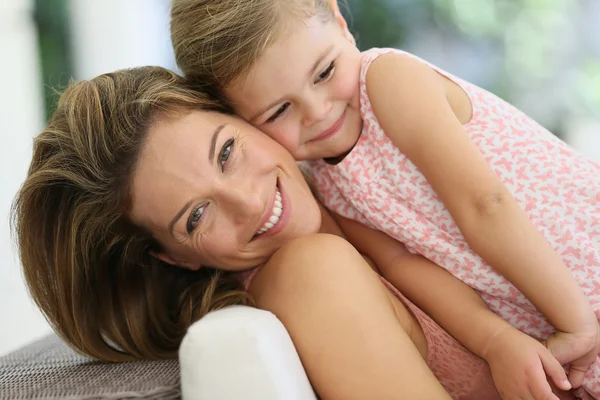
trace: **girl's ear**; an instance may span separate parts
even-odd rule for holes
[[[150,255],[155,258],[160,260],[170,265],[184,268],[195,271],[200,269],[200,265],[189,262],[182,260],[176,260],[166,253],[162,252],[150,251]]]
[[[337,2],[337,0],[329,0],[329,2],[330,6],[336,15],[340,14],[339,6]]]
[[[335,15],[337,23],[339,24],[343,31],[345,36],[351,43],[355,45],[356,43],[355,39],[348,29],[348,25],[341,13],[339,7],[337,0],[329,0],[329,3]]]

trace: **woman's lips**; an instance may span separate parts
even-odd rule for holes
[[[258,235],[254,236],[253,240],[272,236],[282,231],[284,228],[289,218],[291,208],[289,198],[285,192],[282,186],[280,181],[278,179],[277,184],[277,189],[280,193],[282,206],[281,207],[282,211],[277,222],[273,226],[263,233]],[[267,214],[264,219],[263,224],[267,221],[271,214],[271,211]],[[270,206],[272,211],[274,200],[275,194],[274,193]]]
[[[259,223],[259,227],[257,231],[256,232],[255,237],[262,235],[264,233],[259,233],[260,231],[265,225],[269,220],[273,213],[274,204],[276,199],[276,195],[278,188],[278,182],[277,180],[275,189],[271,196],[267,209],[266,209],[264,214]]]

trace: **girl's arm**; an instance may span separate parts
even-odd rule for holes
[[[374,262],[382,275],[400,291],[430,316],[442,327],[475,354],[487,361],[490,365],[497,388],[507,398],[528,398],[532,393],[535,399],[557,399],[546,379],[546,374],[551,376],[556,386],[564,390],[570,389],[564,370],[559,362],[538,342],[519,331],[491,311],[475,291],[440,267],[421,256],[408,252],[402,244],[384,233],[366,227],[357,222],[336,215],[334,216],[350,243]]]
[[[367,90],[375,114],[383,129],[393,142],[421,171],[448,209],[468,243],[478,254],[522,291],[559,331],[584,336],[588,335],[596,341],[598,325],[590,304],[559,256],[535,227],[485,160],[462,127],[447,99],[447,80],[425,64],[408,56],[389,54],[380,57],[373,62],[367,73]],[[584,376],[580,373],[573,383],[577,385]],[[598,350],[592,350],[593,354],[588,359],[592,362]]]
[[[358,252],[346,241],[336,236],[317,234],[290,242],[276,253],[253,280],[251,290],[258,307],[273,312],[283,323],[290,334],[313,386],[323,400],[336,399],[397,399],[450,400],[449,396],[433,375],[397,318],[388,292]]]
[[[552,379],[556,386],[564,390],[572,389],[566,374],[561,365],[541,343],[521,332],[488,309],[481,298],[474,290],[422,256],[411,254],[400,258],[380,269],[385,277],[403,293],[412,300],[463,345],[477,355],[487,361],[490,367],[495,385],[504,398],[531,398],[541,400],[558,400],[546,378],[547,375]]]

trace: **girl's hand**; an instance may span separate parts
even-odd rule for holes
[[[588,367],[596,360],[600,349],[600,326],[596,323],[591,329],[576,333],[555,332],[546,340],[546,346],[552,354],[562,365],[569,364],[569,380],[572,386],[576,388],[581,385]]]
[[[514,328],[510,327],[501,331],[492,338],[483,355],[490,367],[495,385],[504,400],[558,400],[559,398],[553,393],[546,377],[547,374],[559,389],[566,390],[572,389],[566,374],[560,363],[553,357],[552,353],[539,342]]]

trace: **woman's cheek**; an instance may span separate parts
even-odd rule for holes
[[[216,241],[209,240],[205,241],[203,252],[205,253],[203,258],[210,260],[209,265],[211,264],[219,266],[224,266],[232,264],[236,258],[238,246],[234,245],[232,246],[228,239],[232,234],[230,231],[229,234],[225,234],[221,236],[221,240],[214,240]]]

